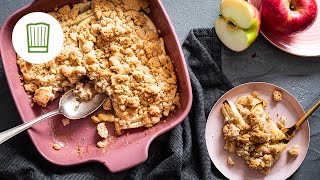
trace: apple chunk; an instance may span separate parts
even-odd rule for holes
[[[216,20],[215,24],[215,28],[217,35],[224,45],[232,50],[237,52],[242,51],[249,47],[256,39],[259,33],[261,21],[260,18],[260,14],[256,7],[249,3],[244,0],[221,0],[221,17]]]

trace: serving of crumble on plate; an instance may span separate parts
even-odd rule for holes
[[[216,103],[209,114],[206,127],[206,142],[209,154],[212,161],[219,171],[229,179],[285,179],[292,175],[298,168],[301,164],[307,152],[309,144],[309,127],[308,123],[304,123],[301,128],[294,137],[288,144],[278,143],[285,136],[282,132],[283,127],[291,127],[304,113],[303,109],[293,96],[283,89],[271,84],[260,82],[254,82],[238,86],[225,93]],[[299,154],[296,158],[292,158],[287,150],[295,144],[299,144]],[[282,94],[282,100],[277,102],[273,99],[273,90],[281,90]],[[231,157],[235,165],[230,166],[225,157]],[[290,150],[295,153],[295,149]]]

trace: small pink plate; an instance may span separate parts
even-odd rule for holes
[[[267,101],[268,105],[265,112],[270,113],[271,118],[276,121],[282,116],[287,117],[286,127],[292,127],[299,118],[304,115],[304,110],[294,97],[288,92],[281,88],[271,84],[259,82],[255,82],[253,83],[248,83],[234,88],[222,96],[216,103],[212,109],[207,120],[205,138],[206,136],[206,143],[211,160],[219,171],[226,177],[233,180],[240,179],[285,179],[292,175],[296,171],[303,161],[307,153],[309,142],[309,125],[308,121],[302,124],[301,128],[294,137],[288,144],[287,149],[282,154],[268,175],[263,175],[257,170],[250,169],[243,159],[234,153],[230,153],[224,149],[224,140],[222,131],[223,125],[224,127],[223,117],[221,113],[221,109],[224,101],[229,100],[234,102],[238,96],[251,94],[251,92],[255,90],[259,92],[261,97]],[[295,158],[291,157],[287,154],[287,150],[296,144],[300,146],[300,154]],[[272,99],[272,93],[275,89],[283,92],[283,100],[277,103]],[[235,163],[233,166],[227,165],[227,157],[232,157]],[[279,113],[280,117],[277,117],[277,113]]]
[[[313,25],[311,27],[304,31],[293,35],[275,35],[265,30],[265,29],[262,22],[261,29],[261,33],[267,40],[280,49],[288,53],[293,54],[299,56],[319,56],[320,54],[320,15],[318,14],[317,18]],[[260,0],[247,0],[259,9],[262,1]],[[318,6],[319,8],[320,6],[320,0],[317,0]]]

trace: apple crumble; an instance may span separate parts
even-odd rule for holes
[[[278,91],[279,90],[274,90],[273,93],[273,97],[274,101],[278,102],[282,100],[282,96],[283,96],[282,92]]]
[[[290,156],[293,157],[297,157],[300,151],[300,149],[299,145],[295,145],[293,146],[287,151]]]
[[[66,126],[70,124],[70,119],[66,118],[63,118],[61,121],[64,127],[65,126]]]
[[[55,142],[52,146],[53,149],[57,151],[61,150],[62,147],[58,144],[56,143]]]
[[[269,173],[272,167],[286,147],[287,145],[283,143],[279,143],[279,140],[283,139],[285,135],[271,119],[269,115],[264,110],[267,105],[266,101],[259,97],[259,93],[255,92],[250,95],[243,96],[239,96],[234,103],[230,101],[225,101],[221,111],[224,117],[225,124],[223,128],[223,133],[225,141],[225,145],[224,148],[230,152],[234,153],[243,158],[250,168],[254,169],[258,169],[261,173],[265,174]],[[284,125],[284,119],[282,119],[278,126]]]
[[[100,117],[93,117],[93,121],[97,123],[101,121],[113,122],[115,126],[115,131],[118,136],[126,129],[142,127],[151,127],[159,122],[161,118],[166,116],[180,106],[180,98],[177,89],[177,80],[172,61],[166,53],[163,38],[159,36],[158,31],[153,23],[146,14],[150,11],[148,7],[148,0],[94,0],[73,5],[73,7],[67,5],[48,13],[59,21],[64,33],[64,46],[59,55],[50,62],[43,64],[30,64],[18,56],[17,63],[21,72],[20,78],[26,91],[33,96],[32,100],[40,106],[46,107],[48,103],[56,98],[62,93],[70,89],[74,89],[74,94],[85,100],[90,100],[96,93],[108,93],[109,98],[103,106],[108,112]],[[100,123],[98,128],[105,128]]]
[[[234,165],[235,164],[232,158],[231,157],[227,157],[227,163],[230,165]]]

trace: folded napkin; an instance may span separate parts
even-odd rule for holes
[[[212,107],[219,97],[235,85],[251,81],[266,81],[275,83],[297,93],[299,101],[307,108],[319,97],[319,72],[315,72],[320,66],[320,61],[307,59],[303,61],[280,58],[286,56],[266,42],[263,38],[259,38],[253,47],[242,53],[234,53],[222,46],[213,29],[193,29],[183,44],[183,48],[187,63],[193,90],[193,105],[187,118],[179,125],[169,132],[155,140],[151,145],[149,151],[149,157],[147,161],[131,169],[115,174],[110,173],[103,165],[96,163],[91,163],[70,167],[60,167],[47,162],[36,150],[25,132],[0,145],[0,179],[160,179],[164,178],[173,179],[226,179],[223,175],[217,170],[210,160],[205,143],[205,127],[207,117]],[[320,164],[320,148],[318,140],[320,132],[320,124],[316,121],[320,116],[319,111],[310,119],[311,131],[311,139],[310,148],[307,157],[301,167],[291,178],[299,178],[318,179],[320,172],[317,170]],[[15,108],[1,68],[0,69],[0,107],[1,121],[10,122],[11,127],[21,123],[19,116]],[[292,63],[295,68],[293,72],[283,70]],[[303,94],[303,88],[312,94]],[[0,125],[0,130],[7,129]],[[259,67],[263,64],[267,67]],[[256,53],[253,58],[252,53]]]

